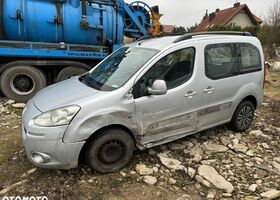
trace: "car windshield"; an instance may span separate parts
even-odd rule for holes
[[[115,52],[107,58],[93,70],[87,74],[81,77],[82,82],[90,87],[103,91],[112,91],[117,89],[123,86],[142,66],[158,52],[158,50],[144,48],[134,47],[123,47]]]

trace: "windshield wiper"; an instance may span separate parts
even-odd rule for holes
[[[79,80],[82,81],[84,81],[87,75],[89,75],[89,72],[86,72],[86,73],[79,76]]]

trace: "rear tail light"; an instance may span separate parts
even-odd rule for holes
[[[266,78],[268,65],[270,65],[266,62],[264,62],[264,76],[263,85],[263,89],[265,86]]]

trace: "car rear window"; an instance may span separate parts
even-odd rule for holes
[[[261,57],[258,48],[251,44],[243,43],[241,44],[239,44],[240,56],[240,71],[243,72],[249,71],[257,69],[261,69],[262,65],[261,64]]]

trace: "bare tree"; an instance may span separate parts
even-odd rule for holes
[[[280,0],[275,0],[275,2],[273,4],[268,10],[266,22],[269,26],[278,27],[280,27]]]

